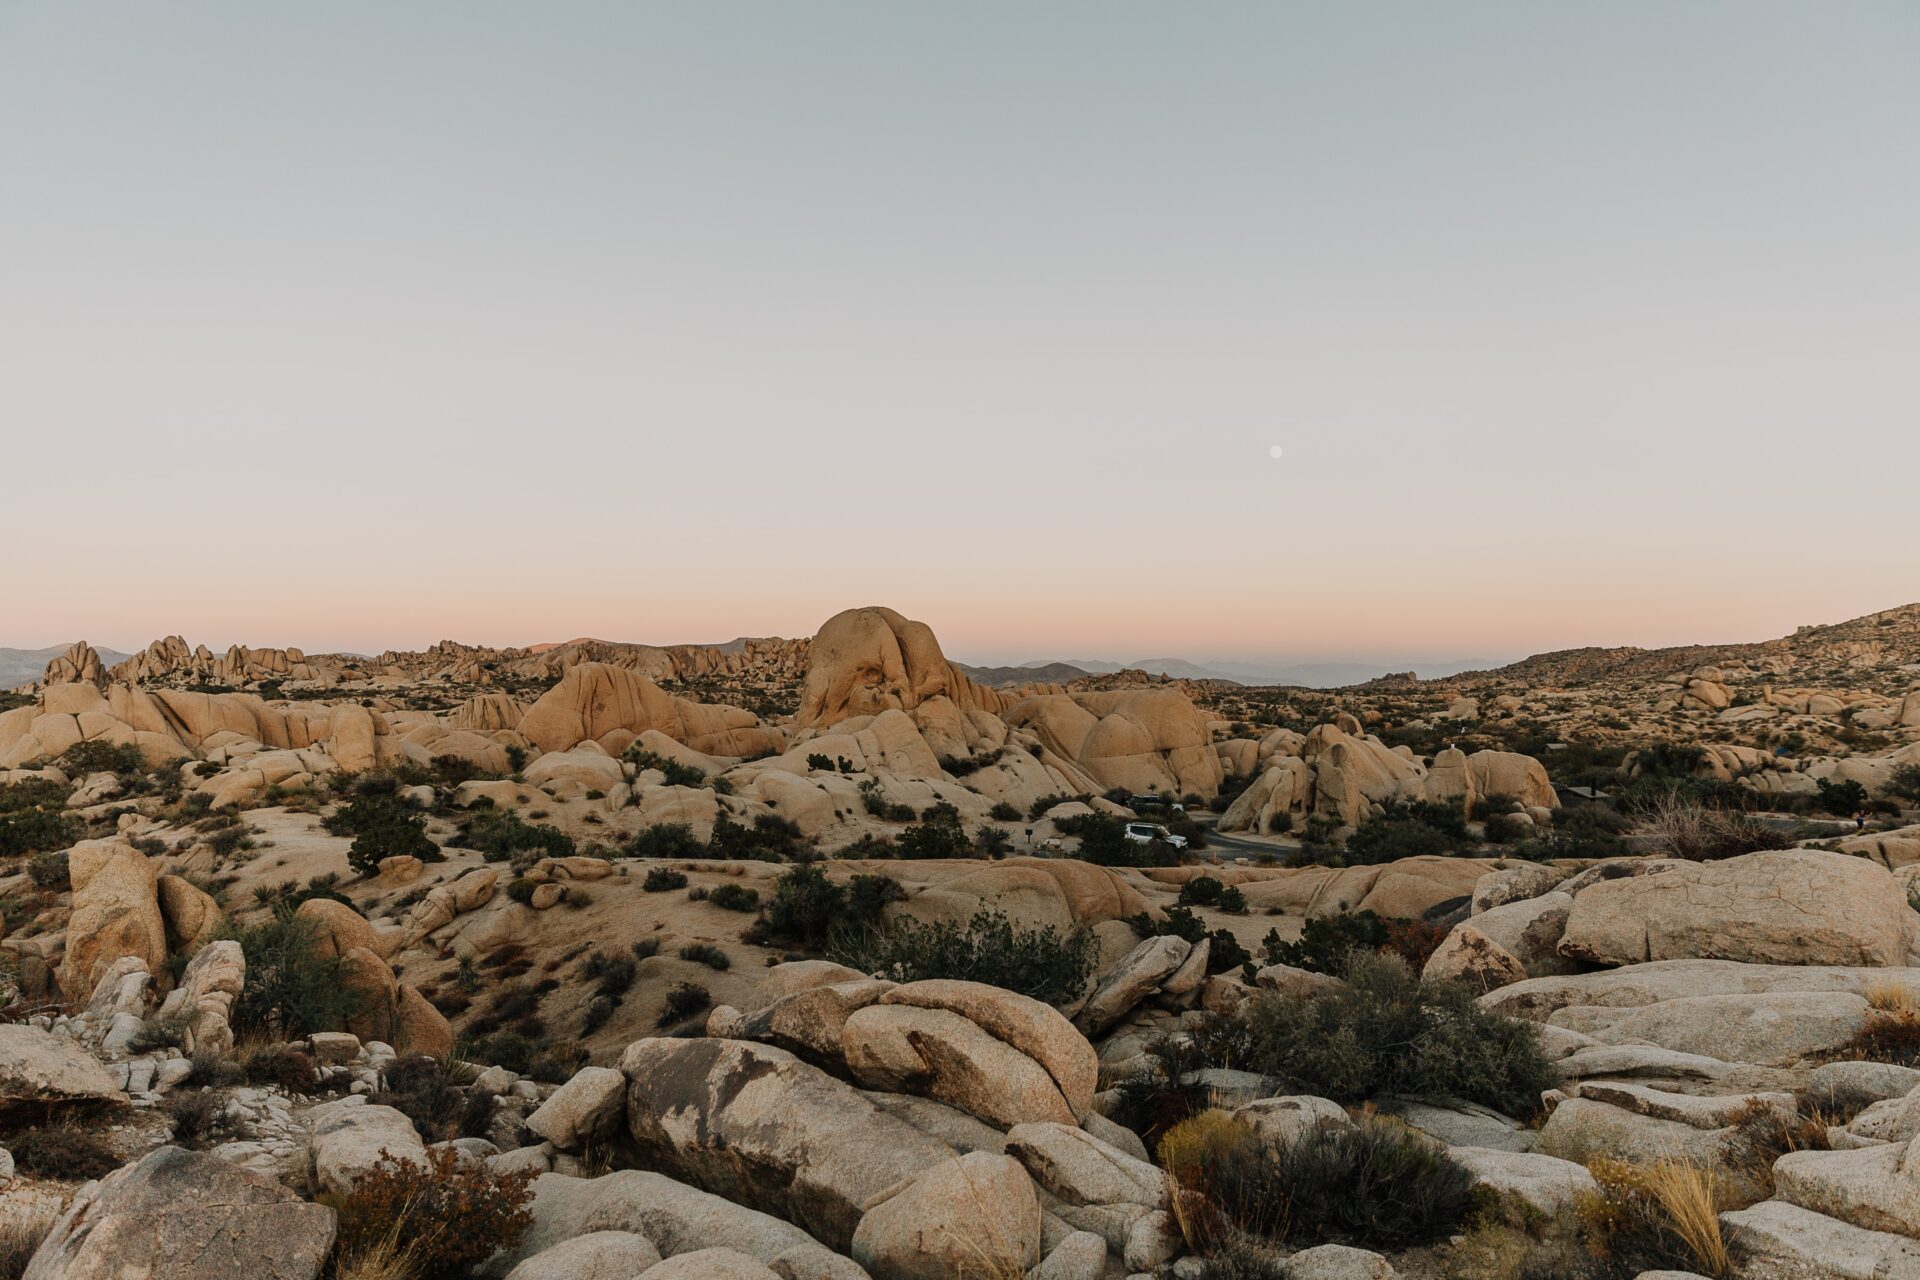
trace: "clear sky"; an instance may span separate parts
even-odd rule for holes
[[[0,3],[0,644],[142,644],[157,635],[331,649],[600,637],[661,642],[809,632],[840,607],[883,602],[930,623],[957,657],[1376,659],[1512,656],[1549,647],[1755,639],[1920,598],[1920,5],[1890,2],[1328,3],[359,3]]]

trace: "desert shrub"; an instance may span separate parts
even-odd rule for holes
[[[498,1173],[483,1162],[465,1163],[454,1148],[429,1149],[422,1162],[385,1155],[345,1193],[325,1193],[317,1199],[337,1211],[336,1248],[347,1257],[365,1253],[392,1239],[406,1240],[413,1273],[420,1280],[462,1280],[496,1251],[513,1248],[533,1224],[528,1205],[533,1172]]]
[[[716,971],[727,971],[732,963],[726,952],[714,944],[703,942],[684,944],[677,953],[681,959],[702,964]]]
[[[1660,793],[1636,807],[1636,834],[1642,836],[1650,854],[1696,861],[1718,860],[1769,849],[1791,848],[1797,843],[1792,833],[1733,810],[1705,805],[1671,793]]]
[[[681,1022],[708,1008],[711,1003],[710,995],[705,988],[691,982],[682,982],[675,985],[669,992],[658,1020],[659,1027],[667,1027]]]
[[[444,856],[426,833],[424,819],[408,802],[392,792],[373,791],[357,794],[346,804],[321,821],[330,834],[354,836],[348,855],[349,865],[362,876],[377,875],[379,861],[392,856],[412,856],[428,862],[443,860]]]
[[[538,883],[526,877],[516,877],[507,882],[504,890],[509,900],[524,905],[529,904]]]
[[[317,1062],[308,1054],[288,1043],[262,1043],[246,1053],[239,1065],[240,1073],[249,1084],[276,1086],[291,1094],[307,1094],[315,1091],[318,1083]]]
[[[878,874],[855,874],[848,883],[846,889],[846,918],[856,924],[870,925],[878,920],[886,905],[905,900],[907,894],[899,882],[890,876]]]
[[[792,853],[802,836],[796,824],[771,814],[758,815],[751,826],[740,824],[723,813],[714,821],[710,843],[711,856],[732,860],[781,861]]]
[[[1012,837],[1005,831],[996,827],[983,825],[976,830],[974,842],[978,849],[990,857],[1002,857],[1011,852],[1013,846]]]
[[[830,880],[820,868],[809,864],[794,867],[783,873],[776,882],[758,930],[768,938],[795,945],[813,947],[823,942],[831,929],[844,921],[848,908],[846,889]],[[871,880],[886,879],[882,877],[856,877]]]
[[[311,922],[296,918],[283,903],[266,922],[241,928],[228,925],[223,934],[239,942],[245,958],[245,982],[233,1009],[235,1029],[271,1032],[286,1040],[341,1027],[360,1010],[360,995],[345,984],[341,958],[321,952]]]
[[[897,856],[908,859],[964,858],[974,856],[975,851],[960,822],[957,812],[949,804],[942,812],[928,811],[932,816],[917,824],[908,826],[896,836]]]
[[[886,927],[837,929],[828,941],[829,957],[867,973],[883,973],[899,983],[943,977],[991,984],[1050,1003],[1063,1004],[1078,996],[1085,987],[1099,948],[1093,934],[1077,929],[1063,937],[1051,927],[1019,928],[1002,912],[982,909],[964,928],[945,922],[923,923],[903,916]]]
[[[1817,1111],[1811,1115],[1800,1107],[1790,1111],[1755,1099],[1733,1116],[1732,1132],[1727,1138],[1723,1163],[1730,1178],[1740,1182],[1740,1198],[1746,1202],[1756,1202],[1774,1196],[1773,1164],[1780,1156],[1796,1150],[1830,1150],[1829,1124],[1844,1121]]]
[[[1224,894],[1226,887],[1221,881],[1210,876],[1201,875],[1189,880],[1182,885],[1179,894],[1178,901],[1184,905],[1218,906]]]
[[[1817,780],[1816,807],[1828,813],[1843,816],[1850,816],[1867,808],[1869,796],[1865,786],[1857,780],[1848,779],[1837,782],[1825,778]]]
[[[646,878],[638,886],[652,894],[657,894],[687,887],[687,873],[683,871],[675,871],[670,867],[649,867]]]
[[[512,812],[480,810],[475,816],[462,837],[462,843],[481,852],[486,861],[507,861],[523,853],[539,858],[573,856],[577,850],[572,838],[556,828],[544,824],[528,823]]]
[[[1211,940],[1206,970],[1212,975],[1239,968],[1251,961],[1252,957],[1231,931],[1224,929],[1208,931],[1205,924],[1190,908],[1176,904],[1165,912],[1164,918],[1156,921],[1143,912],[1129,918],[1128,923],[1140,937],[1177,936],[1195,945],[1204,940]]]
[[[1892,773],[1884,785],[1884,790],[1890,795],[1920,805],[1920,764],[1909,763],[1898,766]]]
[[[56,849],[72,844],[79,833],[79,824],[64,812],[49,808],[30,807],[0,813],[0,857],[16,857],[42,850]]]
[[[1007,802],[1002,801],[994,803],[988,815],[996,821],[1011,822],[1021,821],[1024,816],[1018,808]],[[1916,791],[1920,791],[1920,777],[1916,777]],[[1920,774],[1920,769],[1916,769],[1916,774]]]
[[[181,1089],[168,1094],[165,1105],[173,1139],[178,1143],[191,1149],[203,1149],[221,1129],[225,1105],[217,1093],[202,1089]]]
[[[1217,1111],[1195,1117],[1163,1136],[1158,1149],[1173,1179],[1181,1222],[1202,1240],[1247,1235],[1301,1248],[1324,1243],[1341,1243],[1369,1249],[1404,1249],[1452,1236],[1473,1207],[1471,1174],[1461,1165],[1402,1124],[1369,1115],[1347,1128],[1313,1128],[1286,1142],[1270,1143]]]
[[[624,995],[631,987],[637,976],[637,959],[633,956],[595,950],[582,967],[582,973],[585,978],[596,983],[598,994],[614,997]]]
[[[1511,1115],[1529,1115],[1538,1110],[1540,1093],[1557,1080],[1540,1047],[1538,1028],[1532,1023],[1507,1019],[1482,1009],[1461,985],[1422,983],[1400,957],[1355,951],[1348,957],[1345,988],[1307,1001],[1271,992],[1258,993],[1232,1016],[1217,1016],[1202,1024],[1194,1039],[1210,1065],[1252,1071],[1284,1080],[1288,1092],[1311,1094],[1353,1104],[1385,1093],[1461,1097]]]
[[[1055,823],[1064,832],[1066,825],[1075,825],[1079,841],[1077,856],[1082,860],[1102,866],[1154,866],[1171,861],[1171,850],[1151,844],[1137,844],[1127,839],[1125,834],[1126,822],[1112,815],[1094,813],[1083,817],[1073,824]]]
[[[661,948],[661,939],[657,936],[650,936],[636,940],[630,944],[630,950],[636,959],[643,960],[657,955]]]
[[[625,851],[629,857],[657,859],[687,859],[707,856],[708,848],[695,835],[691,826],[685,823],[657,823],[640,831],[629,841]]]
[[[1446,855],[1457,847],[1457,841],[1445,832],[1417,819],[1381,816],[1368,819],[1360,824],[1349,837],[1346,845],[1349,862],[1362,865],[1380,863],[1418,856]]]
[[[664,775],[666,785],[693,787],[701,787],[707,783],[708,775],[701,769],[672,759],[633,744],[628,747],[624,757],[641,770],[653,769]]]
[[[1623,856],[1632,851],[1622,836],[1629,825],[1629,821],[1608,806],[1589,805],[1560,811],[1549,828],[1532,833],[1513,847],[1513,855],[1535,861],[1566,859],[1599,859]]]
[[[525,1037],[509,1031],[493,1031],[465,1038],[456,1048],[456,1056],[469,1061],[501,1066],[518,1074],[529,1074],[536,1054],[535,1045]]]
[[[14,813],[36,808],[58,810],[63,808],[70,791],[68,787],[43,778],[31,778],[15,783],[0,783],[0,814]]]
[[[116,744],[100,738],[74,743],[60,757],[61,768],[69,777],[105,771],[119,775],[138,775],[146,772],[146,762],[138,747],[131,744]]]
[[[384,1072],[385,1087],[368,1098],[371,1103],[393,1107],[408,1116],[424,1140],[430,1143],[466,1137],[484,1137],[489,1130],[493,1108],[492,1099],[482,1091],[461,1089],[442,1061],[428,1056],[414,1056],[391,1063]]]
[[[31,882],[38,888],[55,891],[63,891],[71,888],[69,857],[67,851],[41,853],[31,859],[28,865],[28,875]]]
[[[121,1163],[103,1137],[74,1123],[54,1123],[27,1128],[10,1134],[6,1142],[19,1170],[39,1177],[64,1181],[85,1181],[103,1177],[118,1167]]]
[[[1584,1201],[1581,1210],[1590,1249],[1629,1274],[1660,1270],[1688,1270],[1719,1277],[1730,1273],[1731,1259],[1718,1222],[1718,1189],[1712,1172],[1687,1163],[1663,1161],[1644,1168],[1604,1158],[1589,1164],[1601,1193]]]
[[[1261,951],[1263,963],[1287,965],[1312,972],[1337,974],[1343,971],[1351,954],[1356,950],[1376,951],[1387,946],[1388,935],[1385,921],[1371,909],[1357,912],[1310,918],[1303,925],[1300,938],[1292,942],[1282,942],[1277,930],[1270,930],[1263,942]]]
[[[20,1280],[38,1249],[50,1233],[61,1214],[57,1203],[24,1204],[0,1217],[0,1280]],[[0,710],[11,709],[0,699]]]
[[[708,898],[712,905],[731,911],[746,912],[755,910],[761,900],[757,890],[736,883],[724,883],[711,889]]]

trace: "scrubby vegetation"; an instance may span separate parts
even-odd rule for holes
[[[1531,1023],[1506,1019],[1480,1008],[1464,988],[1422,983],[1400,957],[1356,950],[1347,958],[1344,989],[1305,1000],[1267,991],[1255,995],[1234,1015],[1213,1017],[1195,1033],[1195,1046],[1208,1065],[1258,1072],[1283,1082],[1285,1090],[1354,1104],[1387,1093],[1463,1098],[1518,1117],[1537,1111],[1540,1093],[1558,1081],[1540,1047],[1538,1029]]]
[[[577,851],[574,839],[550,825],[526,822],[513,812],[483,809],[477,812],[462,837],[462,843],[481,852],[487,861],[534,861],[540,858],[573,856]]]
[[[405,1272],[419,1280],[463,1280],[496,1251],[514,1247],[530,1227],[531,1172],[500,1173],[481,1162],[467,1162],[451,1146],[427,1151],[424,1163],[386,1155],[345,1194],[326,1193],[317,1198],[337,1212],[336,1256],[347,1258],[361,1257],[400,1242],[408,1265]]]
[[[827,949],[830,958],[868,973],[882,973],[899,983],[938,978],[963,979],[991,984],[1057,1005],[1075,999],[1085,988],[1098,952],[1093,934],[1077,929],[1062,937],[1053,927],[1020,928],[1001,912],[982,909],[963,928],[949,923],[923,923],[903,917],[884,927],[853,928],[834,932]]]
[[[332,834],[355,837],[348,855],[349,865],[362,876],[377,875],[379,862],[390,856],[411,856],[426,861],[443,861],[444,855],[427,835],[423,816],[395,789],[390,778],[366,781],[351,799],[321,820],[325,829]]]
[[[1397,954],[1414,970],[1421,969],[1448,932],[1443,926],[1419,920],[1381,917],[1370,909],[1337,915],[1311,918],[1304,923],[1299,940],[1284,943],[1276,930],[1270,930],[1261,946],[1261,962],[1268,965],[1281,964],[1320,973],[1338,974],[1343,972],[1356,951]]]

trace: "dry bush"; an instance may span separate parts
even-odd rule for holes
[[[59,1122],[33,1127],[9,1134],[6,1143],[20,1170],[40,1177],[63,1181],[83,1182],[103,1177],[120,1166],[121,1162],[103,1137],[72,1122]]]
[[[530,1227],[531,1172],[499,1173],[482,1163],[464,1164],[454,1148],[427,1151],[424,1164],[387,1155],[358,1179],[350,1193],[326,1193],[318,1199],[338,1213],[337,1256],[372,1261],[396,1257],[396,1242],[404,1240],[411,1269],[400,1273],[418,1280],[461,1280],[497,1250],[513,1248]]]
[[[1755,1100],[1735,1115],[1725,1158],[1729,1180],[1726,1194],[1750,1204],[1773,1197],[1773,1163],[1782,1155],[1795,1150],[1830,1150],[1828,1131],[1832,1118],[1803,1100],[1800,1109],[1790,1114]]]
[[[1793,848],[1798,843],[1791,833],[1742,813],[1701,805],[1670,792],[1654,796],[1638,812],[1634,833],[1646,840],[1652,854],[1693,861],[1720,860],[1760,851]]]
[[[60,1214],[52,1204],[40,1203],[29,1209],[10,1211],[0,1217],[0,1280],[19,1280],[33,1256],[52,1229]]]

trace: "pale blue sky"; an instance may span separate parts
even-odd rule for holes
[[[0,4],[0,465],[9,474],[0,645],[85,637],[125,649],[158,635],[369,650],[454,638],[512,644],[587,634],[659,641],[810,631],[839,607],[881,602],[928,621],[960,657],[1437,658],[1603,643],[1746,639],[1920,599],[1920,233],[1920,6],[1905,3],[1051,4]]]

